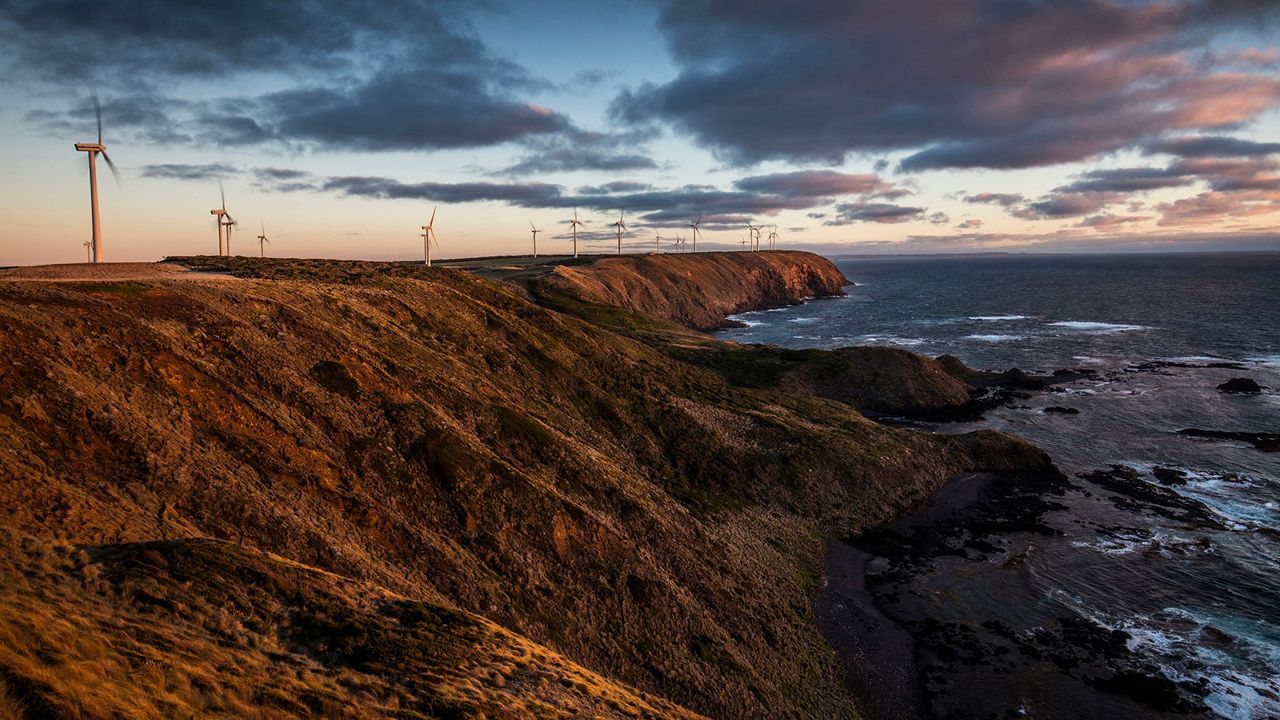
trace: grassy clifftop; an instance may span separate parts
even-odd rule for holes
[[[726,327],[725,315],[750,310],[764,309],[798,303],[807,298],[841,296],[848,281],[830,261],[811,253],[795,251],[775,251],[764,253],[725,252],[689,254],[637,255],[601,259],[586,265],[562,266],[540,279],[539,283],[585,300],[623,307],[701,330]]]
[[[917,434],[869,422],[849,405],[805,392],[753,386],[682,357],[671,345],[695,342],[674,327],[619,310],[627,327],[653,330],[643,337],[591,316],[537,305],[520,290],[461,272],[404,265],[240,260],[222,264],[246,279],[204,283],[173,280],[80,283],[0,282],[0,434],[0,528],[27,543],[67,543],[123,573],[145,562],[139,552],[196,553],[219,582],[159,573],[146,576],[170,606],[205,607],[211,594],[266,592],[305,623],[322,613],[338,635],[389,633],[385,600],[334,599],[329,572],[370,597],[395,597],[464,618],[476,661],[454,674],[403,630],[378,662],[392,667],[409,655],[438,680],[409,687],[394,675],[376,690],[372,714],[437,717],[409,697],[463,700],[480,709],[504,692],[546,703],[557,712],[598,712],[579,692],[500,687],[511,678],[486,661],[519,644],[538,658],[547,678],[594,672],[624,713],[667,715],[669,707],[629,686],[714,717],[852,717],[857,704],[840,683],[840,667],[813,625],[809,599],[822,568],[822,539],[882,522],[917,503],[947,478],[973,468],[1014,469],[1044,465],[1042,452],[994,432],[955,438]],[[180,643],[147,653],[130,644],[130,627],[106,621],[83,624],[85,652],[121,679],[115,688],[139,706],[164,702],[165,685],[129,678],[176,653],[207,677],[227,653],[259,653],[246,673],[266,679],[292,668],[289,658],[253,645],[271,637],[328,668],[333,683],[363,682],[357,657],[330,644],[300,652],[293,631],[269,626],[238,603],[224,604],[228,622],[261,624],[248,635],[188,627]],[[0,681],[31,708],[73,703],[77,687],[58,685],[59,669],[81,667],[76,657],[33,653],[54,668],[44,676],[13,655],[0,657]],[[49,613],[71,613],[117,600],[72,573],[34,589]],[[297,579],[258,590],[264,572],[288,574],[280,563],[306,566]],[[15,599],[4,611],[10,627],[38,608]],[[463,675],[479,678],[470,696],[439,690]],[[8,564],[2,585],[29,574],[20,565]]]

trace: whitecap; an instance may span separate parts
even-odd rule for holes
[[[965,336],[966,339],[988,342],[1005,342],[1025,339],[1025,336],[1021,335],[995,334],[975,334]]]
[[[798,323],[810,323],[814,322],[818,319],[814,317],[798,317],[794,318],[789,318],[787,322]]]
[[[1046,325],[1085,332],[1104,333],[1110,333],[1150,329],[1146,326],[1130,324],[1121,324],[1087,321],[1058,321],[1049,323]]]
[[[970,316],[968,320],[994,322],[1024,320],[1028,317],[1024,315],[992,315],[990,316]]]
[[[906,338],[894,336],[868,335],[858,337],[858,341],[870,344],[884,344],[911,347],[923,344],[927,341],[921,338]]]

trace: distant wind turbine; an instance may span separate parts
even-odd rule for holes
[[[422,236],[424,239],[424,262],[427,267],[431,267],[432,263],[431,247],[433,243],[438,247],[438,240],[434,232],[433,227],[435,217],[438,206],[434,208],[428,225],[420,227],[423,231]]]
[[[617,233],[617,254],[621,255],[621,234],[626,228],[623,217],[623,213],[620,213],[619,221],[613,224],[615,226]]]
[[[578,257],[577,241],[576,237],[578,226],[583,225],[583,221],[578,220],[576,208],[575,210],[573,219],[570,221],[573,237],[573,257],[576,258]]]
[[[777,227],[778,226],[774,225],[770,232],[768,237],[770,250],[775,250],[777,242],[779,235],[777,231]]]
[[[96,143],[75,143],[75,150],[87,152],[90,181],[91,202],[92,242],[92,262],[99,263],[104,262],[104,251],[102,238],[97,184],[96,165],[96,157],[100,153],[119,184],[119,174],[117,169],[106,152],[106,147],[103,141],[102,124],[102,113],[98,97],[94,95],[93,100],[97,123],[98,137]]]
[[[92,262],[92,241],[84,241],[83,244],[86,249],[87,262]]]
[[[655,253],[661,253],[660,247],[661,235],[655,230]]]
[[[230,228],[235,222],[226,209],[225,191],[220,180],[219,185],[221,200],[221,207],[211,210],[210,213],[215,216],[215,225],[218,233],[219,249],[219,256],[230,256]],[[224,228],[226,233],[225,250],[223,241]]]
[[[533,257],[537,258],[538,256],[536,238],[538,233],[543,231],[540,229],[536,228],[532,222],[530,224],[532,232],[533,246]]]
[[[752,240],[752,251],[755,252],[759,250],[759,232],[761,228],[753,225],[753,223],[749,221],[747,226]]]
[[[264,244],[269,244],[269,240],[265,234],[265,224],[264,221],[261,225],[261,234],[257,238],[260,244],[260,257],[265,257],[265,253]]]
[[[699,226],[702,219],[701,214],[697,220],[689,225],[692,229],[693,233],[693,245],[692,250],[696,253],[696,245],[700,232]]]
[[[745,235],[742,235],[741,244],[743,248],[743,251],[747,250],[746,249],[747,240]]]

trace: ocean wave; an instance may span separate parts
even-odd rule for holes
[[[966,339],[988,342],[1005,342],[1025,339],[1026,336],[1021,335],[1001,334],[974,334],[965,336]]]
[[[805,324],[814,322],[818,321],[816,317],[796,317],[794,318],[789,318],[788,322]]]
[[[1024,315],[992,315],[990,316],[972,316],[968,317],[969,320],[994,322],[1024,320],[1028,317]]]
[[[1129,331],[1145,330],[1150,328],[1142,325],[1109,323],[1089,321],[1058,321],[1047,323],[1047,325],[1085,332],[1102,333],[1111,333]]]
[[[1271,355],[1264,355],[1248,357],[1247,361],[1269,366],[1280,366],[1280,355],[1273,354]]]
[[[864,335],[857,338],[858,341],[870,344],[884,344],[911,347],[923,344],[927,341],[921,338],[908,338],[893,336],[871,335]]]

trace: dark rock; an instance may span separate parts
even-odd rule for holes
[[[1183,471],[1160,466],[1157,466],[1152,469],[1152,475],[1164,485],[1183,485],[1186,483],[1187,473]]]
[[[1250,378],[1242,377],[1237,377],[1218,385],[1217,388],[1220,392],[1229,393],[1260,393],[1263,389],[1257,382]]]
[[[1196,428],[1186,428],[1178,431],[1178,434],[1188,436],[1222,440],[1235,440],[1249,443],[1259,450],[1265,452],[1275,452],[1280,451],[1280,433],[1246,432],[1210,430]]]
[[[1072,415],[1076,415],[1080,413],[1078,409],[1069,407],[1059,406],[1049,406],[1044,409],[1044,412],[1052,414]]]

